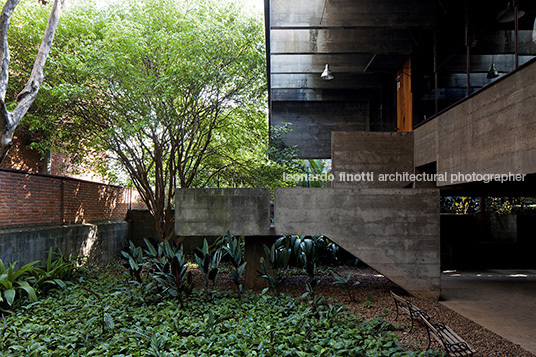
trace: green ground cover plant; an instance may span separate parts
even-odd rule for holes
[[[392,326],[380,318],[367,321],[346,312],[343,306],[326,302],[313,310],[309,303],[284,295],[276,296],[245,293],[240,301],[232,292],[216,291],[210,303],[201,289],[195,290],[184,307],[167,293],[148,292],[144,294],[135,289],[125,274],[125,269],[117,264],[106,267],[84,269],[66,288],[52,290],[49,294],[32,303],[20,301],[14,306],[13,313],[4,315],[0,327],[0,355],[13,356],[405,356],[434,355],[434,353],[404,351],[397,343]]]

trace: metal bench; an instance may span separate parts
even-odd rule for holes
[[[409,331],[410,332],[412,331],[414,324],[414,320],[420,320],[423,318],[430,318],[430,316],[423,310],[419,308],[413,304],[408,300],[398,295],[391,291],[390,293],[393,297],[395,303],[396,309],[396,316],[395,321],[397,320],[399,315],[399,311],[400,311],[408,315],[411,319],[411,327]]]
[[[431,335],[445,348],[448,356],[472,356],[476,351],[451,329],[447,326],[440,322],[432,323],[429,318],[422,317],[422,320],[427,329],[429,345],[428,343],[428,350],[431,344]]]

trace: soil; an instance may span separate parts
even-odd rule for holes
[[[488,357],[497,356],[506,357],[517,356],[532,357],[536,356],[520,347],[435,301],[426,300],[413,297],[379,273],[368,267],[362,267],[358,268],[345,266],[331,267],[320,274],[315,292],[325,298],[330,298],[346,304],[352,312],[366,319],[382,316],[386,321],[393,323],[396,328],[395,333],[400,336],[400,341],[408,350],[425,350],[428,346],[428,338],[426,328],[417,322],[410,333],[410,321],[408,316],[403,314],[396,319],[396,310],[390,290],[405,297],[417,306],[425,310],[431,317],[433,321],[442,322],[452,329],[478,352],[474,356]],[[305,291],[305,287],[308,277],[304,275],[294,273],[284,279],[281,289],[281,293],[300,298]],[[217,286],[224,289],[234,289],[234,285],[226,273],[222,273],[218,281]],[[349,284],[336,284],[333,275],[346,277],[351,274]],[[431,350],[444,350],[432,337]],[[262,288],[253,291],[260,292]],[[353,285],[358,280],[359,284]]]

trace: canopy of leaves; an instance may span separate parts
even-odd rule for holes
[[[112,3],[104,7],[100,2],[82,1],[64,13],[49,60],[45,82],[26,122],[39,139],[34,145],[44,151],[50,148],[69,150],[74,161],[90,161],[104,173],[112,174],[116,158],[132,177],[133,172],[151,177],[147,185],[156,185],[159,175],[166,176],[176,168],[180,187],[205,186],[278,186],[281,175],[281,160],[270,160],[267,155],[268,138],[265,56],[262,16],[249,14],[238,1],[141,0],[134,2]],[[28,0],[22,4],[13,21],[11,36],[12,57],[17,59],[12,69],[13,89],[24,80],[39,42],[39,33],[45,25],[47,10]]]

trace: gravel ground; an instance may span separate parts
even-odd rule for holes
[[[411,333],[409,333],[410,320],[406,315],[402,315],[395,322],[396,312],[394,303],[390,294],[391,290],[400,295],[406,297],[417,306],[427,311],[434,321],[442,322],[451,328],[478,352],[474,356],[487,357],[497,356],[504,357],[510,357],[517,356],[532,357],[536,356],[513,343],[492,332],[437,302],[420,299],[409,296],[405,291],[381,275],[369,268],[334,267],[321,276],[316,291],[326,298],[332,298],[349,306],[352,312],[367,319],[379,316],[390,322],[394,323],[397,328],[395,332],[400,336],[400,342],[410,350],[425,349],[428,345],[427,330],[421,325],[417,323]],[[281,292],[288,295],[299,297],[305,292],[305,284],[308,278],[303,275],[291,275],[284,280]],[[233,288],[232,283],[226,274],[221,274],[217,285],[221,288]],[[335,280],[331,275],[339,275],[345,277],[351,273],[350,285],[333,284]],[[430,348],[441,350],[443,349],[434,339]],[[356,281],[360,281],[359,285],[352,285]]]

